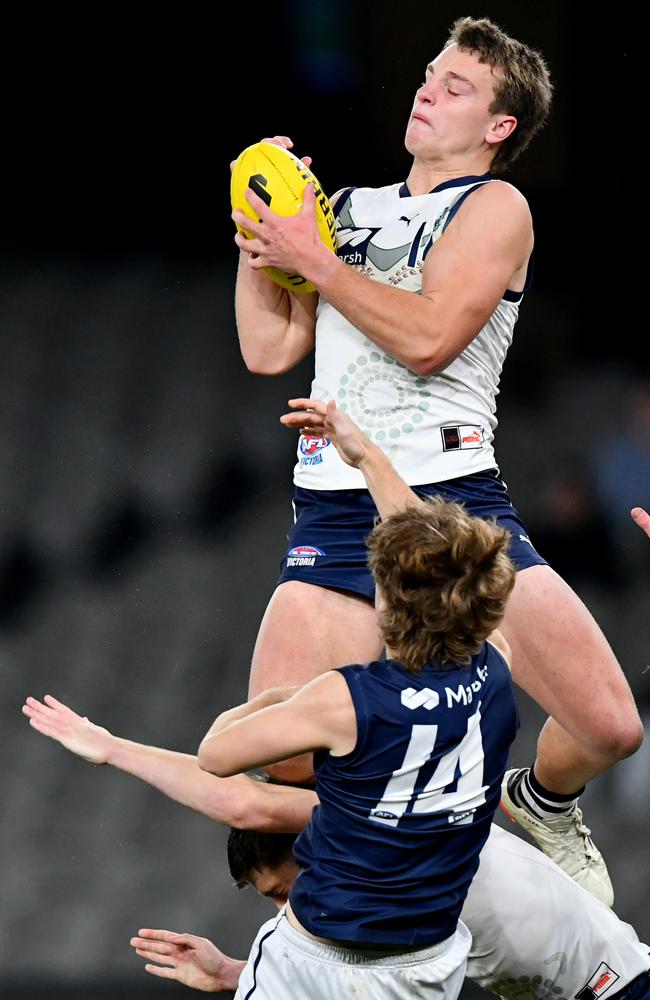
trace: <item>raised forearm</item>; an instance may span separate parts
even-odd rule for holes
[[[263,832],[296,833],[301,831],[309,819],[313,808],[318,802],[316,795],[308,790],[264,783],[240,774],[225,778],[220,778],[199,768],[196,756],[185,754],[145,745],[114,737],[106,763],[153,786],[173,800],[198,812],[216,822],[243,829],[255,829]]]
[[[398,474],[384,453],[375,445],[369,442],[365,453],[358,466],[364,476],[367,486],[382,519],[387,517],[394,513],[405,510],[409,506],[417,506],[422,504],[421,500]]]
[[[313,344],[313,336],[309,336],[308,328],[312,320],[306,313],[306,303],[269,279],[265,272],[249,267],[248,254],[242,251],[239,257],[235,299],[236,322],[242,356],[248,369],[257,374],[275,375],[290,369],[304,357]]]
[[[206,735],[207,738],[223,731],[235,722],[246,717],[263,708],[283,702],[289,698],[299,690],[299,686],[280,686],[267,689],[248,701],[223,712],[216,718]]]
[[[253,270],[248,263],[248,255],[242,251],[239,255],[235,297],[236,322],[242,356],[248,368],[254,371],[271,354],[282,347],[287,330],[290,316],[290,310],[288,298],[289,293],[273,282],[261,271]]]

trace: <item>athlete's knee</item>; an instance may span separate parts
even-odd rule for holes
[[[598,736],[596,740],[596,749],[608,763],[612,764],[631,756],[640,748],[644,738],[643,725],[636,709],[633,705],[628,711],[617,718],[602,732]]]
[[[642,722],[635,710],[631,715],[630,720],[620,729],[617,747],[619,754],[619,760],[631,756],[641,747],[644,737],[644,731]]]

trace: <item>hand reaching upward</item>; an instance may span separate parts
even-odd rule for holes
[[[288,401],[293,411],[284,415],[279,419],[285,426],[299,429],[303,435],[320,435],[328,437],[343,459],[348,465],[358,468],[373,446],[369,440],[354,421],[343,411],[337,408],[336,403],[332,400],[326,403],[319,400],[304,398],[296,398]]]

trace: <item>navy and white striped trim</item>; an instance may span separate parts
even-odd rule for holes
[[[482,175],[468,175],[464,177],[455,178],[442,182],[434,188],[429,193],[435,193],[449,188],[486,181],[493,179],[492,175],[489,172]],[[403,198],[412,196],[406,182],[404,182],[399,189],[399,196]]]
[[[333,206],[334,217],[337,218],[349,200],[356,187],[350,187],[343,190],[338,198],[334,207]]]
[[[455,216],[458,210],[469,195],[474,191],[481,187],[486,182],[484,181],[470,188],[461,195],[452,206],[443,225],[443,233]]]

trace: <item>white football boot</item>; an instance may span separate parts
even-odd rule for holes
[[[603,857],[590,837],[591,830],[582,822],[583,813],[576,803],[569,814],[552,819],[540,819],[513,801],[508,792],[508,784],[511,778],[526,769],[512,769],[506,772],[502,785],[501,807],[511,820],[519,824],[533,839],[544,853],[578,884],[609,907],[613,905],[614,896],[613,889]]]

